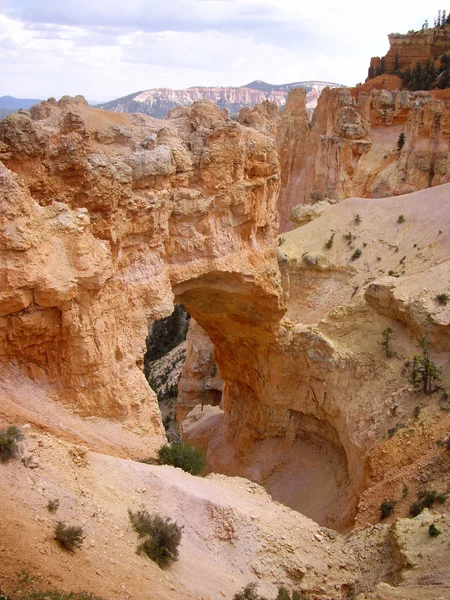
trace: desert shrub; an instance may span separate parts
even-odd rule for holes
[[[18,442],[23,439],[23,435],[19,428],[13,425],[14,426],[10,426],[5,430],[0,430],[0,462],[6,462],[16,456],[18,448]]]
[[[420,406],[416,406],[414,409],[413,414],[415,418],[418,418],[420,416],[421,408]]]
[[[60,502],[59,499],[55,498],[57,499],[52,499],[48,501],[47,506],[48,511],[52,513],[56,512],[58,510]]]
[[[257,593],[257,583],[250,583],[241,590],[234,595],[233,600],[267,600],[263,597]],[[299,593],[300,592],[295,591],[291,593],[283,587],[279,587],[277,596],[276,596],[275,600],[300,600],[305,597]]]
[[[54,533],[55,538],[61,546],[63,548],[71,552],[73,552],[82,546],[84,539],[83,528],[80,526],[67,526],[63,521],[58,521],[55,526]]]
[[[296,591],[292,592],[292,596],[284,587],[279,587],[277,596],[275,600],[301,600],[301,596],[300,596],[299,592]]]
[[[381,517],[382,520],[390,516],[394,509],[396,504],[396,501],[392,501],[386,500],[381,503],[380,507]]]
[[[256,590],[258,585],[255,583],[251,583],[246,586],[239,592],[234,595],[233,600],[266,600],[258,594]]]
[[[197,475],[201,472],[205,465],[203,453],[195,448],[178,441],[174,441],[163,446],[158,451],[158,465],[169,465],[180,468],[193,475]]]
[[[447,498],[447,494],[439,494],[434,490],[422,490],[417,493],[418,499],[416,502],[412,503],[409,511],[412,516],[416,516],[420,514],[425,508],[432,508],[435,503],[443,504]]]
[[[440,529],[439,531],[433,522],[429,527],[429,535],[432,537],[437,537],[441,533]]]
[[[322,200],[323,198],[322,194],[320,192],[314,191],[310,193],[310,198],[313,202],[317,202]]]
[[[362,222],[362,220],[359,214],[355,214],[357,215],[354,215],[354,220],[355,224],[359,224],[358,225]]]
[[[383,340],[377,343],[383,347],[384,347],[386,356],[390,358],[395,355],[394,354],[391,347],[391,342],[394,338],[394,332],[392,328],[390,327],[386,327],[382,332],[382,334]]]
[[[400,429],[405,428],[405,425],[401,423],[398,423],[393,427],[389,429],[388,430],[388,437],[393,437]]]
[[[328,240],[327,241],[325,245],[327,249],[331,249],[332,248],[334,243],[334,239],[335,233],[332,233],[332,234]]]
[[[25,569],[16,573],[17,580],[14,589],[11,594],[5,595],[3,597],[6,600],[105,600],[87,591],[71,592],[68,593],[57,590],[42,590],[42,577],[37,575],[33,575]],[[2,600],[2,594],[0,593],[0,600]]]
[[[361,249],[356,249],[353,253],[351,259],[354,260],[358,259],[361,255],[362,253]]]
[[[404,223],[406,219],[405,218],[403,214],[402,214],[398,217],[397,221],[399,224]]]
[[[450,297],[448,294],[444,293],[443,293],[436,296],[436,301],[441,305],[447,305],[450,299]]]
[[[279,237],[281,238],[278,238],[278,246],[281,246],[286,240],[287,239],[283,237]]]
[[[356,238],[357,237],[350,232],[346,233],[348,234],[343,234],[344,239],[346,240],[348,245],[351,247]]]
[[[129,509],[129,517],[133,527],[140,537],[148,538],[138,547],[138,552],[144,553],[162,568],[166,567],[179,558],[178,547],[180,543],[182,534],[182,527],[168,518],[164,518],[158,515],[152,515],[144,510],[138,511],[134,513]]]

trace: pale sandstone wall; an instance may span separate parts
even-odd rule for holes
[[[282,116],[277,140],[282,171],[282,181],[279,202],[281,232],[291,229],[288,219],[290,211],[294,206],[328,198],[336,200],[352,197],[380,198],[407,193],[449,182],[450,170],[448,146],[450,131],[450,103],[433,98],[430,92],[421,92],[374,90],[368,92],[355,89],[342,90],[326,88],[321,95],[310,126],[307,122],[304,104],[298,90],[292,92]],[[397,151],[397,141],[402,130],[406,136],[406,142],[401,151]]]
[[[175,288],[201,287],[210,309],[245,302],[245,311],[272,325],[282,312],[275,252],[271,247],[277,230],[275,206],[279,185],[279,163],[274,141],[236,123],[207,101],[173,111],[170,119],[162,122],[143,115],[121,115],[90,108],[82,97],[45,102],[0,123],[1,194],[0,249],[0,362],[17,365],[28,375],[58,389],[61,398],[84,415],[126,419],[160,437],[163,431],[156,401],[141,371],[148,322],[172,313]],[[218,337],[226,334],[219,313],[212,316]],[[265,314],[259,314],[258,304],[266,305]],[[241,282],[237,290],[232,281]],[[245,298],[234,301],[242,292]]]

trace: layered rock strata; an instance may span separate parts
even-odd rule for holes
[[[349,199],[328,207],[318,218],[280,238],[279,261],[284,287],[289,296],[287,314],[282,318],[276,340],[253,351],[244,345],[240,350],[240,364],[253,364],[258,376],[256,383],[242,375],[239,381],[230,381],[230,365],[219,363],[226,387],[234,385],[233,393],[225,395],[223,420],[211,413],[186,428],[185,437],[206,450],[213,469],[228,473],[238,473],[265,484],[275,498],[326,524],[342,528],[349,527],[358,509],[359,497],[367,489],[363,518],[377,520],[382,499],[401,497],[402,487],[418,490],[417,473],[431,472],[426,481],[444,494],[449,477],[450,464],[441,443],[450,425],[449,414],[439,407],[441,391],[430,397],[415,392],[410,382],[411,357],[419,352],[417,344],[425,332],[428,313],[434,319],[430,329],[431,357],[442,370],[440,385],[444,391],[450,383],[446,366],[449,355],[448,334],[450,322],[449,308],[435,298],[450,289],[450,233],[447,226],[450,214],[450,185],[444,185],[412,194],[386,199]],[[429,425],[418,453],[413,442],[408,452],[391,450],[420,437],[420,425],[415,432],[414,413],[416,405],[422,406]],[[390,326],[395,340],[390,358],[382,349],[383,331]],[[383,440],[401,430],[398,440],[389,444]],[[432,465],[441,464],[441,481],[436,470]]]
[[[163,430],[157,403],[141,371],[148,321],[171,314],[175,296],[182,295],[185,304],[201,323],[203,313],[210,314],[210,335],[218,344],[229,335],[228,328],[238,332],[244,322],[261,335],[271,330],[283,311],[273,242],[277,227],[275,206],[279,185],[279,163],[274,141],[231,120],[215,106],[205,101],[173,111],[170,120],[161,121],[142,115],[124,115],[91,109],[82,97],[45,101],[26,114],[17,114],[0,123],[0,146],[1,220],[0,361],[57,391],[58,397],[83,415],[123,420],[142,428],[161,442]]]
[[[446,25],[444,27],[424,28],[418,31],[413,31],[406,34],[394,33],[388,35],[390,48],[384,57],[385,71],[389,73],[397,69],[398,70],[404,71],[408,68],[412,69],[419,60],[423,64],[429,59],[435,61],[437,57],[447,52],[450,48],[450,26]],[[371,57],[370,68],[374,74],[381,63],[381,57]]]
[[[288,230],[288,213],[293,206],[327,199],[339,200],[350,197],[385,197],[402,194],[449,182],[449,154],[448,150],[450,105],[427,92],[373,90],[368,92],[355,88],[351,90],[325,89],[320,98],[310,126],[307,122],[304,101],[299,90],[292,92],[281,118],[277,141],[282,169],[282,184],[280,196],[281,231]],[[404,146],[398,151],[397,142],[402,131],[406,136]]]

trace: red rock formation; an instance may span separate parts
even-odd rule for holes
[[[448,102],[437,99],[429,92],[419,92],[375,90],[368,92],[355,88],[351,90],[324,89],[318,104],[310,128],[306,125],[304,108],[296,104],[292,109],[289,102],[283,113],[278,140],[282,170],[282,184],[280,196],[281,231],[288,229],[287,216],[293,206],[327,198],[338,200],[350,197],[387,197],[446,183],[450,178],[448,143],[450,131],[450,106]],[[406,142],[400,152],[397,148],[397,141],[402,130],[406,136]],[[292,118],[295,122],[291,129],[287,126]]]
[[[303,177],[302,168],[310,152],[309,144],[310,134],[310,124],[307,117],[306,106],[306,96],[304,90],[297,89],[290,93],[284,110],[281,117],[281,121],[277,133],[277,147],[280,155],[281,171],[281,187],[278,202],[278,209],[280,217],[280,228],[282,232],[289,229],[289,216],[291,208],[303,201],[312,185],[309,174]]]
[[[395,64],[397,61],[397,68],[403,71],[409,68],[413,68],[418,61],[424,63],[429,59],[436,60],[437,57],[450,50],[450,25],[443,27],[428,28],[406,34],[394,33],[388,35],[390,47],[384,58],[386,74],[395,69]],[[381,63],[381,57],[371,57],[370,68],[374,74]]]
[[[261,322],[267,332],[277,320],[281,307],[273,242],[277,229],[275,206],[279,184],[278,158],[273,140],[231,120],[215,106],[205,101],[174,111],[167,122],[140,115],[123,115],[89,108],[83,97],[41,103],[28,114],[18,114],[0,122],[1,193],[0,242],[0,363],[15,365],[29,376],[57,389],[61,399],[83,414],[128,420],[159,437],[163,431],[156,401],[141,371],[148,321],[171,314],[175,294],[191,299],[185,303],[200,320],[204,302],[213,315],[215,339],[225,336],[221,314],[231,304],[226,325],[238,331],[234,314],[247,321],[250,328]]]

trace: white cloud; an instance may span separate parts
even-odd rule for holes
[[[396,3],[380,0],[367,14],[367,6],[355,0],[344,2],[337,0],[304,3],[297,0],[98,0],[17,0],[10,3],[0,0],[0,93],[28,97],[82,93],[91,99],[107,96],[116,97],[152,87],[186,87],[192,85],[242,85],[256,78],[275,83],[312,79],[338,82],[351,85],[365,78],[371,55],[383,55],[388,48],[387,33],[420,27],[426,16],[431,22],[439,7],[433,4],[425,6],[417,0]]]

